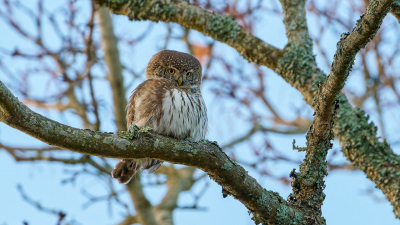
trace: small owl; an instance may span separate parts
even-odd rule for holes
[[[200,89],[202,78],[202,70],[200,62],[192,55],[180,52],[168,50],[163,50],[153,56],[146,69],[146,80],[135,89],[130,97],[127,109],[127,123],[128,129],[133,123],[140,128],[145,125],[151,127],[156,133],[181,139],[190,138],[195,141],[203,140],[206,136],[208,120],[206,107]],[[120,161],[112,171],[112,177],[116,179],[121,183],[128,183],[138,170],[148,169],[151,174],[160,167],[163,161],[147,158],[142,159],[124,159]]]

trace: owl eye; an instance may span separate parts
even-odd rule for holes
[[[175,70],[173,69],[168,69],[168,73],[172,75],[173,74],[175,73]]]
[[[188,79],[191,75],[191,72],[188,72],[187,75]]]

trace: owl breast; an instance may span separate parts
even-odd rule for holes
[[[165,134],[179,138],[190,138],[196,141],[204,139],[207,131],[207,110],[203,99],[199,90],[195,91],[182,91],[178,89],[170,89],[165,92],[162,104],[162,110],[160,114],[160,117],[157,121],[157,125],[155,128],[155,132]]]

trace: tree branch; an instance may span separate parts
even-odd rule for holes
[[[308,141],[312,138],[316,138],[322,140],[328,140],[321,147],[327,151],[329,148],[330,129],[328,129],[331,125],[332,112],[335,106],[334,102],[339,98],[341,105],[337,113],[336,136],[341,143],[343,152],[348,159],[357,167],[364,171],[369,179],[375,182],[387,197],[393,206],[396,217],[400,219],[400,188],[397,184],[400,182],[398,174],[400,173],[399,157],[393,153],[386,142],[380,143],[376,137],[376,130],[373,124],[368,124],[368,119],[361,110],[353,110],[344,96],[339,94],[348,76],[354,62],[355,57],[359,50],[364,47],[375,35],[394,1],[384,0],[380,1],[371,1],[366,11],[354,27],[352,32],[343,34],[339,42],[330,74],[321,88],[315,105],[316,111],[316,117],[312,129],[315,131],[312,137],[308,137]],[[317,157],[320,161],[321,168],[315,168],[314,171],[326,171],[325,158],[321,159]],[[316,182],[323,186],[323,182]],[[326,154],[321,151],[320,154]],[[351,154],[358,155],[355,157]]]
[[[355,26],[352,33],[343,35],[341,40],[338,44],[338,48],[331,74],[337,74],[338,76],[331,77],[327,88],[321,92],[325,95],[329,95],[329,99],[325,100],[321,103],[331,107],[335,106],[333,103],[338,96],[340,106],[337,112],[333,130],[342,147],[342,152],[353,165],[363,171],[371,181],[375,183],[377,188],[381,189],[392,205],[394,213],[400,219],[400,186],[396,185],[400,183],[400,158],[394,153],[386,142],[380,142],[376,132],[377,130],[374,124],[368,122],[369,117],[362,110],[353,108],[345,96],[341,94],[337,96],[342,87],[341,85],[346,79],[348,75],[356,54],[374,36],[391,5],[395,1],[383,0],[380,1],[371,1],[366,11]],[[314,107],[314,99],[317,95],[317,84],[327,79],[324,73],[318,69],[315,60],[311,61],[307,58],[303,57],[301,48],[292,44],[286,46],[284,54],[279,60],[277,67],[275,71],[289,83],[302,93],[306,102]],[[312,62],[312,68],[311,75],[308,74],[307,65]],[[322,117],[328,117],[331,110],[326,110]],[[328,90],[332,91],[332,95]]]
[[[315,117],[312,125],[307,135],[307,140],[306,157],[300,167],[300,173],[297,174],[292,171],[291,176],[294,180],[292,184],[294,194],[288,198],[298,205],[310,210],[310,214],[314,213],[314,219],[320,224],[326,224],[326,222],[322,217],[321,207],[325,198],[323,191],[325,187],[324,179],[327,174],[326,158],[328,151],[332,146],[331,141],[333,138],[332,126],[333,128],[333,117],[338,107],[337,97],[342,89],[354,62],[355,56],[361,48],[365,46],[375,35],[388,11],[389,11],[392,1],[384,1],[380,2],[375,2],[371,2],[363,16],[358,22],[350,34],[347,33],[342,36],[338,44],[331,71],[325,82],[320,86],[314,106],[315,110]]]
[[[86,75],[88,78],[90,91],[90,95],[92,100],[93,110],[93,112],[96,118],[96,121],[92,129],[97,130],[101,129],[100,128],[99,107],[97,100],[95,96],[94,89],[92,71],[92,67],[94,59],[93,58],[92,46],[93,38],[94,19],[95,11],[95,6],[93,2],[92,5],[92,14],[88,23],[89,33],[87,39],[85,40],[86,44],[85,45],[86,47],[85,52],[87,57],[86,66]]]
[[[390,9],[390,13],[394,15],[395,17],[399,22],[400,24],[400,0],[396,0],[392,6],[391,11]]]
[[[393,206],[393,211],[397,218],[400,218],[400,186],[399,188],[400,178],[398,175],[400,172],[400,159],[390,148],[386,141],[380,143],[376,135],[376,128],[372,123],[368,124],[368,118],[363,111],[359,109],[353,110],[347,101],[344,96],[340,96],[340,101],[344,103],[339,110],[338,119],[338,123],[335,128],[337,138],[342,144],[342,150],[345,155],[355,166],[364,171],[369,179],[375,182],[376,186],[381,189]],[[338,86],[341,88],[353,64],[356,53],[365,46],[368,41],[373,38],[384,18],[394,1],[370,1],[366,12],[354,27],[352,33],[348,35],[344,35],[339,43],[330,75],[327,79],[327,85],[332,86],[326,88],[324,92],[326,95],[330,92],[339,93]],[[330,95],[325,102],[333,101],[332,99],[337,97]]]
[[[151,204],[144,194],[140,179],[140,173],[134,177],[132,181],[129,182],[126,186],[126,188],[131,197],[136,213],[136,217],[139,223],[143,225],[156,225],[158,224],[152,211],[152,207]]]
[[[250,62],[254,62],[258,64],[264,65],[272,69],[276,68],[276,63],[282,54],[282,51],[266,43],[249,33],[229,16],[211,12],[191,4],[184,0],[168,1],[160,1],[152,0],[148,1],[130,0],[92,0],[99,5],[109,7],[112,13],[125,15],[132,20],[150,20],[156,22],[160,21],[169,22],[175,22],[187,28],[196,30],[216,40],[227,44],[238,51],[240,54]]]
[[[257,123],[247,132],[247,133],[240,137],[239,137],[224,145],[221,148],[225,150],[234,146],[237,144],[247,140],[256,133],[259,132],[267,132],[281,134],[301,134],[306,133],[310,125],[310,123],[306,125],[297,127],[295,128],[291,128],[283,129],[277,128],[271,127],[273,128],[267,128]]]
[[[331,71],[327,78],[324,86],[322,89],[322,93],[325,97],[325,99],[319,103],[324,104],[323,108],[329,107],[332,109],[333,104],[344,85],[345,81],[347,78],[354,63],[355,57],[361,48],[364,48],[369,41],[373,38],[379,29],[384,17],[386,16],[394,1],[392,0],[385,0],[379,1],[370,1],[365,13],[361,17],[361,18],[354,27],[352,32],[342,34],[341,38],[337,45],[337,49],[334,58]],[[323,117],[328,117],[332,111],[327,108],[324,115],[320,115]]]
[[[242,203],[252,212],[256,221],[267,223],[281,223],[286,224],[290,221],[296,221],[300,223],[306,214],[296,207],[292,206],[276,193],[265,189],[240,166],[231,160],[215,143],[204,140],[199,142],[193,142],[186,140],[177,140],[149,132],[140,131],[137,138],[130,141],[114,134],[78,129],[53,121],[34,112],[24,105],[6,88],[0,80],[0,121],[48,144],[80,153],[105,157],[120,158],[143,158],[148,157],[198,168],[206,172],[211,178]]]
[[[173,216],[172,211],[178,207],[177,203],[179,194],[183,191],[189,190],[192,187],[196,180],[192,177],[196,169],[192,167],[185,167],[180,169],[176,169],[172,166],[165,167],[166,173],[168,177],[166,184],[168,188],[167,192],[161,202],[156,208],[156,216],[157,220],[160,225],[172,225],[174,224],[173,220]]]
[[[304,0],[280,0],[282,5],[284,18],[284,22],[286,29],[286,34],[290,42],[295,43],[299,45],[306,45],[311,48],[307,48],[312,50],[312,45],[312,41],[309,35],[307,24],[306,15],[305,5],[306,1]]]
[[[21,195],[24,201],[25,201],[36,208],[37,209],[43,212],[50,214],[52,214],[58,217],[57,225],[60,225],[63,220],[65,219],[66,215],[63,211],[51,209],[44,206],[40,203],[39,202],[32,199],[27,195],[20,184],[19,185],[18,183],[17,188]]]

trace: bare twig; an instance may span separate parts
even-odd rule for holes
[[[57,225],[60,225],[66,216],[66,214],[65,213],[61,211],[48,208],[44,206],[40,203],[30,198],[24,191],[21,185],[17,185],[17,188],[22,197],[25,201],[39,210],[46,213],[51,214],[52,214],[58,217]]]

